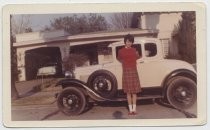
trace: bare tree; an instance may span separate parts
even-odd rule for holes
[[[31,23],[30,19],[31,15],[21,15],[19,16],[13,16],[11,19],[12,37],[13,35],[13,38],[16,34],[28,32],[32,32]]]
[[[43,30],[56,30],[63,29],[67,32],[73,35],[74,34],[84,33],[91,32],[107,30],[107,27],[108,25],[106,20],[102,15],[98,14],[85,14],[81,16],[74,14],[76,15],[70,16],[72,17],[67,16],[65,17],[61,17],[57,18],[52,21],[50,26],[45,26]]]
[[[11,94],[12,98],[10,99],[15,99],[19,98],[19,95],[17,90],[15,86],[15,81],[16,81],[18,76],[17,63],[17,59],[16,48],[13,47],[13,43],[15,42],[15,35],[21,33],[28,32],[32,32],[32,28],[29,26],[31,26],[30,19],[30,15],[27,15],[13,16],[11,14],[10,19],[10,38],[11,58]]]
[[[133,13],[129,13],[131,12],[127,13],[118,13],[114,14],[110,17],[111,21],[111,24],[114,29],[123,29],[130,28],[132,23],[133,15]]]

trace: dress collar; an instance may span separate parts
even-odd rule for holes
[[[126,49],[130,49],[132,47],[129,47],[125,46]]]

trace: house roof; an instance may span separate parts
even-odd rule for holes
[[[35,46],[39,44],[48,44],[67,41],[71,43],[81,41],[87,41],[101,40],[121,38],[125,35],[129,33],[135,36],[141,37],[156,37],[158,33],[158,31],[156,30],[151,30],[133,29],[125,29],[125,30],[107,31],[102,31],[87,33],[83,33],[76,35],[66,35],[60,36],[62,35],[51,37],[44,37],[46,35],[49,33],[53,33],[51,32],[44,32],[47,33],[42,35],[43,37],[39,37],[38,39],[35,39],[23,41],[17,42],[12,45],[15,47],[31,46]],[[28,35],[30,34],[21,34],[24,36]],[[19,35],[21,35],[20,33]]]

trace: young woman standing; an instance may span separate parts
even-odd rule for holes
[[[124,39],[125,47],[119,50],[118,54],[118,58],[119,60],[122,64],[123,72],[122,79],[123,91],[127,94],[127,98],[129,111],[128,115],[136,115],[136,107],[137,93],[141,92],[141,88],[139,78],[136,64],[136,60],[140,58],[139,54],[138,53],[135,48],[132,47],[132,46],[134,42],[134,38],[132,35],[128,34],[129,35],[124,36]]]

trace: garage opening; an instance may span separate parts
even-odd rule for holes
[[[56,70],[56,72],[54,76],[58,76],[62,75],[62,66],[61,53],[59,47],[40,47],[42,48],[38,48],[26,51],[25,54],[25,64],[26,76],[26,80],[30,80],[38,78],[37,77],[37,73],[39,69],[40,68],[50,66],[55,66]]]

